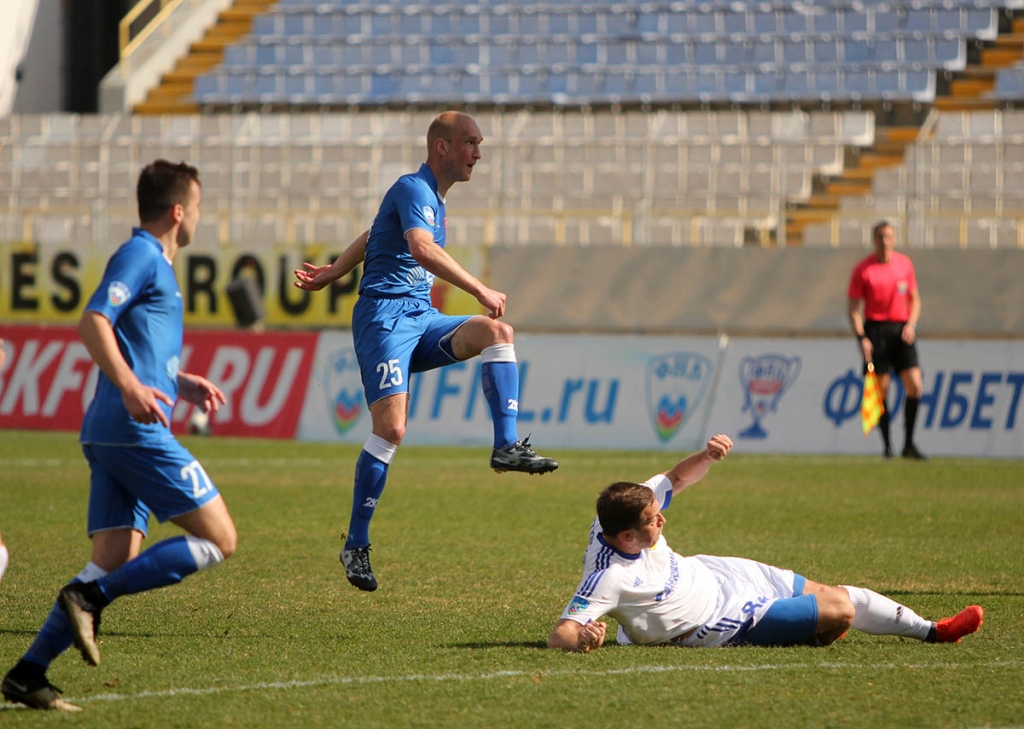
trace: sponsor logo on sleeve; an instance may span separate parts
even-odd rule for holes
[[[113,307],[119,307],[128,301],[131,297],[131,292],[127,285],[118,281],[113,281],[108,288],[108,300]]]
[[[579,596],[575,596],[570,603],[568,607],[568,614],[573,615],[586,610],[590,605],[589,601]]]
[[[432,226],[435,224],[436,217],[434,209],[429,206],[423,206],[423,213],[426,220],[429,225]]]

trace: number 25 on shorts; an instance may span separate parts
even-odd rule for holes
[[[380,375],[379,389],[383,390],[402,385],[404,380],[401,368],[398,365],[399,359],[393,359],[386,362],[380,362],[375,369]]]

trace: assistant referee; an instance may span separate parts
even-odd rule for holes
[[[859,262],[853,270],[848,289],[848,317],[862,354],[865,370],[868,363],[873,363],[883,397],[883,411],[878,425],[884,442],[884,457],[892,458],[889,415],[886,402],[891,370],[896,370],[906,389],[904,459],[926,460],[913,441],[914,428],[923,387],[916,346],[916,325],[920,316],[921,304],[914,267],[909,257],[895,251],[895,232],[890,222],[880,221],[872,230],[874,252]],[[864,305],[863,317],[860,310],[862,300]]]

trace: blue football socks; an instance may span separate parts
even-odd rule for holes
[[[387,474],[390,462],[397,450],[396,446],[377,436],[371,434],[357,460],[355,475],[352,510],[345,549],[361,548],[369,545],[369,525],[386,484]]]
[[[179,583],[187,576],[196,572],[200,568],[185,536],[177,536],[158,542],[135,558],[98,580],[99,587],[107,598],[112,601],[120,596],[137,593]]]
[[[502,448],[513,444],[518,440],[517,427],[519,389],[519,373],[512,344],[499,344],[488,347],[481,353],[482,359],[481,376],[484,395],[492,417],[494,432],[493,448]]]

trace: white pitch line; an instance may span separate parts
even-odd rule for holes
[[[285,690],[321,686],[413,682],[460,682],[483,681],[502,678],[579,676],[604,677],[633,674],[645,674],[683,672],[700,672],[717,673],[767,671],[802,669],[846,670],[910,670],[992,668],[1024,668],[1024,661],[995,661],[976,663],[930,663],[912,664],[906,663],[848,664],[835,662],[811,664],[773,664],[750,666],[734,665],[712,666],[644,666],[619,669],[534,671],[513,670],[479,674],[414,674],[399,676],[328,677],[317,679],[259,683],[247,685],[200,688],[177,688],[158,691],[144,691],[132,694],[102,694],[78,698],[65,698],[69,703],[76,704],[104,701],[121,701],[154,698],[167,698],[256,691]],[[24,708],[16,705],[0,704],[0,711]]]

